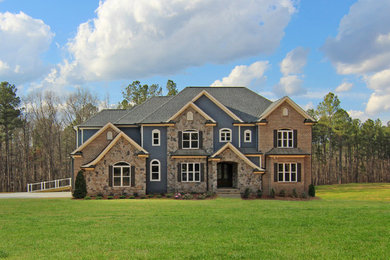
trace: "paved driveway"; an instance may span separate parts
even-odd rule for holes
[[[32,198],[71,198],[71,192],[34,192],[30,193],[24,192],[18,192],[14,193],[0,193],[0,199],[6,199],[15,198],[19,199]]]

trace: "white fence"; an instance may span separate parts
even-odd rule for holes
[[[27,184],[27,192],[41,191],[55,189],[59,188],[70,187],[71,185],[71,178],[64,178],[66,179],[61,179],[49,181],[34,183]]]

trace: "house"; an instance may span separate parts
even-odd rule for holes
[[[175,96],[166,96],[153,97],[129,110],[113,109],[102,110],[85,122],[75,127],[77,139],[77,148],[71,154],[72,160],[73,178],[80,170],[84,170],[89,195],[130,194],[136,193],[141,194],[175,192],[216,192],[227,189],[243,193],[247,187],[253,192],[262,189],[264,194],[269,194],[273,188],[277,193],[283,190],[290,195],[294,188],[297,193],[307,192],[311,179],[311,147],[313,118],[289,98],[285,97],[273,102],[244,87],[187,87]]]

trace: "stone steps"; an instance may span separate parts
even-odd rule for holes
[[[239,189],[231,188],[218,188],[217,191],[218,196],[221,197],[236,198],[240,198],[241,196],[240,191]]]

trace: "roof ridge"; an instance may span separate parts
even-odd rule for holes
[[[169,97],[171,98],[167,99],[167,101],[162,104],[155,109],[150,113],[145,116],[143,120],[140,121],[142,122],[157,110],[166,104],[176,96],[178,96],[176,95],[174,96],[166,96],[164,97]]]

